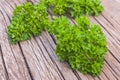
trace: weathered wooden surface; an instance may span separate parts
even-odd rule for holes
[[[90,17],[91,21],[94,23],[96,23],[102,26],[102,28],[107,38],[108,42],[108,47],[109,51],[107,55],[105,57],[105,64],[102,71],[100,76],[98,77],[93,77],[89,75],[85,75],[79,72],[76,72],[71,69],[67,63],[65,63],[59,62],[57,57],[55,54],[55,49],[56,45],[53,38],[47,31],[43,32],[40,36],[32,38],[31,40],[25,41],[15,45],[11,45],[9,44],[9,40],[7,34],[7,27],[10,23],[11,19],[12,19],[13,11],[15,8],[15,7],[24,3],[30,1],[36,4],[37,2],[38,4],[39,0],[0,0],[0,80],[120,80],[120,35],[119,37],[120,31],[120,0],[102,0],[102,4],[104,5],[105,9],[101,15],[97,17]]]

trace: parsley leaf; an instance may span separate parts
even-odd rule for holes
[[[45,28],[46,26],[47,28],[50,21],[49,20],[47,11],[45,6],[43,5],[45,4],[33,5],[31,3],[27,3],[25,4],[21,5],[23,6],[18,6],[14,11],[14,15],[12,19],[12,21],[9,27],[8,28],[8,35],[10,39],[10,42],[13,43],[17,43],[17,42],[30,39],[33,35],[36,36],[40,34]]]
[[[69,21],[66,17],[62,16],[63,17],[57,18],[55,19],[52,24],[51,28],[49,30],[51,33],[56,35],[56,43],[57,41],[56,53],[61,61],[67,61],[74,70],[79,70],[84,73],[88,73],[94,75],[94,76],[98,76],[100,73],[104,63],[104,57],[107,51],[107,49],[106,44],[107,44],[105,35],[103,33],[99,25],[94,24],[90,23],[90,21],[87,17],[83,16],[76,18],[76,20],[78,24],[76,25],[71,25]]]

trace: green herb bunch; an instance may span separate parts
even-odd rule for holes
[[[65,17],[56,18],[53,22],[52,24],[52,28],[49,29],[49,32],[56,35],[56,43],[57,41],[56,53],[61,61],[67,61],[74,70],[79,70],[84,73],[88,73],[94,75],[94,76],[98,76],[100,73],[104,63],[104,56],[106,53],[107,52],[106,41],[105,35],[103,33],[99,25],[94,24],[90,23],[89,19],[87,17],[83,16],[76,18],[77,25],[71,25],[68,19]]]
[[[73,17],[78,17],[82,15],[99,15],[99,12],[100,14],[103,10],[103,6],[101,4],[101,0],[63,0],[65,1],[61,0],[43,0],[43,1],[49,9],[50,8],[51,8],[53,12],[57,15],[64,15],[68,13]]]
[[[43,30],[47,30],[52,34],[56,36],[57,47],[56,48],[56,54],[58,55],[59,59],[59,60],[68,62],[70,65],[74,70],[78,70],[84,73],[88,73],[94,75],[94,76],[98,76],[100,73],[104,63],[104,55],[105,55],[107,51],[107,47],[106,46],[107,44],[105,36],[102,31],[102,30],[99,25],[93,24],[90,21],[87,17],[83,16],[84,15],[98,15],[103,9],[100,0],[53,0],[42,0],[40,4],[36,5],[34,5],[30,3],[23,4],[22,6],[18,6],[14,11],[14,15],[11,22],[10,26],[8,26],[8,35],[10,39],[10,42],[15,44],[16,43],[20,41],[27,40],[31,38],[33,36],[38,36]],[[69,14],[73,17],[75,18],[76,24],[77,25],[72,25],[69,20],[69,19],[63,16],[56,18],[58,17],[53,17],[53,19],[51,22],[49,19],[47,11],[49,8],[57,15],[64,15]]]
[[[22,6],[18,6],[14,11],[14,17],[13,15],[12,21],[9,27],[8,28],[8,35],[10,39],[10,42],[13,43],[17,43],[19,41],[26,40],[30,39],[33,35],[36,36],[40,34],[45,28],[46,27],[50,25],[48,25],[49,21],[48,16],[45,5],[44,4],[34,5],[30,4],[32,3],[28,3],[24,4]]]

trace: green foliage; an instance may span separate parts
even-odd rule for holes
[[[93,24],[90,21],[87,17],[81,15],[98,15],[103,9],[100,0],[63,0],[42,0],[40,4],[37,5],[33,5],[30,3],[23,4],[22,6],[18,6],[14,11],[14,15],[11,22],[10,26],[8,28],[8,34],[11,43],[17,43],[17,42],[30,39],[32,36],[36,36],[40,34],[43,30],[47,29],[50,33],[56,35],[56,39],[57,44],[56,53],[61,61],[67,61],[74,70],[79,70],[84,73],[88,73],[94,75],[94,76],[98,76],[100,73],[104,63],[104,55],[106,54],[107,50],[106,43],[106,39],[99,25]],[[66,15],[68,12],[73,18],[74,16],[77,23],[74,25],[70,24],[69,19],[63,16],[58,18],[56,16],[51,23],[48,17],[47,9],[48,9],[51,8],[53,12],[57,15]]]
[[[46,5],[47,7],[52,9],[53,12],[57,15],[65,15],[67,13],[71,14],[73,17],[78,17],[85,14],[88,15],[99,15],[99,12],[100,14],[103,10],[103,6],[101,4],[101,0],[63,0],[65,1],[61,0],[42,0]]]
[[[51,33],[56,35],[57,40],[57,46],[56,53],[61,61],[67,61],[74,70],[79,70],[84,73],[88,73],[94,75],[94,76],[98,76],[100,73],[104,63],[104,55],[106,54],[107,50],[106,43],[106,39],[99,25],[93,24],[91,24],[88,18],[84,16],[80,16],[82,17],[76,18],[76,20],[78,24],[76,25],[71,25],[69,21],[66,17],[55,18],[55,19],[52,24],[51,28],[49,30]]]
[[[101,4],[101,0],[75,0],[75,2],[73,6],[72,4],[73,11],[71,12],[72,16],[78,16],[86,14],[87,15],[95,15],[96,16],[100,14],[103,10],[103,6]]]
[[[43,5],[45,4],[33,5],[31,3],[27,3],[25,4],[21,5],[23,6],[18,6],[14,11],[14,15],[12,19],[12,21],[9,27],[8,28],[8,35],[10,39],[10,42],[13,43],[17,43],[18,41],[27,40],[31,38],[31,36],[34,36],[32,35],[36,36],[40,34],[45,28],[46,27],[47,27],[49,22],[48,15],[46,9],[47,8]]]

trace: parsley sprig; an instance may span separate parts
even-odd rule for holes
[[[27,3],[25,4],[24,4],[20,6],[17,7],[14,11],[14,15],[12,19],[11,23],[8,27],[8,35],[10,39],[10,42],[13,43],[17,43],[17,42],[30,39],[33,35],[36,36],[40,34],[45,28],[45,27],[49,26],[48,23],[50,22],[48,16],[47,10],[45,6],[43,5],[45,4],[33,5],[31,3]]]
[[[74,70],[78,70],[84,73],[88,73],[93,75],[96,76],[100,75],[100,73],[104,63],[104,57],[107,51],[107,46],[106,48],[107,41],[106,43],[106,38],[99,25],[93,24],[90,21],[87,17],[83,16],[76,18],[77,25],[71,25],[69,21],[66,17],[63,16],[59,18],[55,18],[55,19],[52,24],[51,29],[50,27],[49,32],[56,35],[56,43],[57,41],[56,53],[58,56],[60,61],[67,61]]]
[[[69,14],[73,17],[78,17],[82,15],[95,15],[96,16],[100,14],[103,10],[103,6],[101,4],[101,0],[63,0],[65,1],[61,0],[42,0],[42,2],[46,4],[47,8],[53,9],[51,10],[57,15],[62,15]]]

